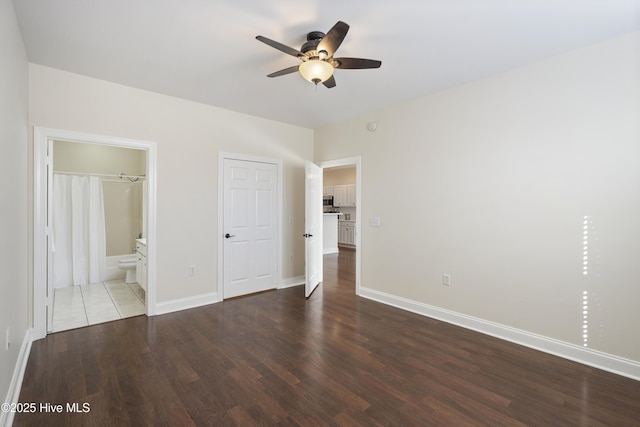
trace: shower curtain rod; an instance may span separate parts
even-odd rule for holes
[[[80,172],[58,171],[53,171],[53,173],[69,175],[95,176],[97,177],[118,178],[122,179],[126,178],[137,179],[146,179],[146,176],[131,176],[123,173],[117,174],[113,174],[91,173]]]

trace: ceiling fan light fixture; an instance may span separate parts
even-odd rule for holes
[[[300,50],[292,48],[288,46],[260,35],[256,36],[256,39],[303,62],[299,65],[286,68],[267,75],[269,78],[282,76],[299,71],[303,78],[315,84],[317,89],[318,83],[322,83],[328,89],[336,87],[336,82],[333,74],[335,69],[369,69],[381,67],[381,61],[361,58],[343,57],[334,59],[334,54],[344,39],[349,29],[349,25],[339,20],[326,34],[319,31],[313,31],[307,34],[307,41],[301,46]]]
[[[299,69],[300,74],[308,81],[316,84],[324,82],[330,78],[333,74],[334,68],[330,63],[323,60],[317,59],[311,59],[300,64]]]

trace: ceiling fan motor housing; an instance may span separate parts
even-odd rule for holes
[[[301,52],[306,53],[311,51],[315,51],[318,45],[325,35],[325,33],[318,31],[312,31],[307,34],[307,41],[301,47]]]
[[[307,34],[307,41],[311,41],[313,40],[320,41],[325,35],[325,33],[320,31],[312,31]]]

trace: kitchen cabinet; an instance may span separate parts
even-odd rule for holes
[[[356,207],[356,185],[339,185],[333,187],[334,206],[339,207]]]
[[[146,239],[136,239],[136,280],[141,287],[146,291],[147,285],[147,252]]]
[[[347,188],[347,206],[350,206],[355,207],[356,205],[356,186],[354,185],[348,185]]]
[[[347,202],[347,193],[346,186],[335,186],[334,189],[334,206],[337,207],[342,207],[346,206]]]
[[[339,221],[338,230],[338,244],[341,246],[346,246],[355,247],[356,241],[356,230],[355,221],[349,220],[345,220],[343,221]]]
[[[323,196],[334,196],[334,187],[332,186],[324,186],[323,189]]]

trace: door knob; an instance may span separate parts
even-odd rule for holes
[[[236,236],[228,233],[226,233],[224,237],[228,239],[229,238]]]

